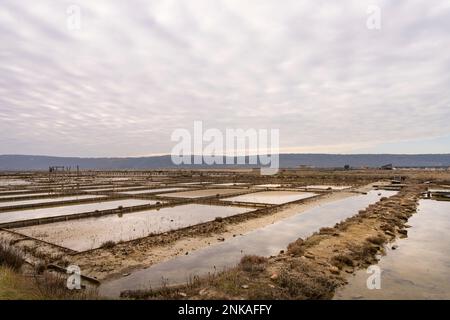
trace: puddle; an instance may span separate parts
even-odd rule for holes
[[[92,199],[99,198],[103,198],[106,196],[86,195],[80,195],[76,196],[59,197],[51,198],[35,199],[14,201],[0,202],[0,208],[3,207],[13,206],[24,205],[38,204],[43,203],[48,203],[66,201],[75,200]]]
[[[217,217],[224,217],[246,212],[251,211],[244,208],[190,204],[156,210],[151,210],[125,214],[121,216],[116,215],[112,215],[60,222],[43,225],[26,227],[16,229],[17,232],[37,238],[69,248],[78,251],[83,251],[99,247],[103,243],[107,241],[125,241],[145,237],[152,233],[160,233],[204,222],[213,220]]]
[[[186,190],[186,188],[178,188],[174,187],[176,188],[169,188],[151,189],[142,190],[132,191],[120,192],[120,194],[133,195],[151,193],[166,192],[171,191],[182,190]]]
[[[378,264],[382,271],[381,280],[381,289],[368,290],[366,283],[367,279],[370,275],[364,270],[359,271],[349,279],[349,284],[337,292],[333,299],[450,299],[450,237],[449,233],[450,227],[450,202],[445,202],[430,200],[420,200],[418,212],[411,217],[407,223],[413,227],[408,229],[408,238],[396,240],[397,250],[392,250],[392,244]]]
[[[360,210],[377,201],[384,196],[388,197],[397,193],[390,191],[371,191],[366,195],[355,195],[348,198],[317,206],[301,213],[252,232],[200,250],[170,260],[135,272],[125,278],[118,279],[103,283],[100,287],[100,293],[106,296],[119,296],[121,291],[142,289],[161,286],[163,278],[167,284],[175,284],[184,283],[191,277],[195,275],[204,275],[225,269],[236,265],[244,254],[254,254],[264,256],[276,255],[281,250],[286,249],[287,245],[300,237],[305,238],[322,227],[332,226],[336,223],[356,214]]]
[[[34,219],[74,214],[86,212],[91,212],[97,210],[102,210],[115,209],[121,206],[125,207],[156,203],[156,201],[150,200],[126,199],[128,200],[101,201],[94,203],[72,205],[68,205],[57,207],[34,209],[21,210],[8,212],[0,212],[0,223],[4,223]]]
[[[228,201],[247,202],[256,203],[277,204],[281,204],[302,199],[309,198],[316,195],[315,193],[304,192],[288,191],[264,191],[262,192],[252,193],[229,198],[222,199],[222,201]]]
[[[241,192],[239,190],[233,189],[202,189],[204,190],[189,191],[172,193],[164,194],[159,194],[158,196],[172,197],[179,198],[177,197],[184,198],[197,198],[211,196],[218,195],[216,194],[222,195]]]

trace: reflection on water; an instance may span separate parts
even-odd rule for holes
[[[200,223],[213,220],[217,217],[225,217],[246,212],[252,210],[247,208],[216,206],[190,204],[156,210],[151,210],[143,211],[121,215],[111,215],[96,217],[60,222],[17,229],[18,232],[72,249],[78,251],[82,251],[90,249],[97,248],[107,241],[126,241],[135,239],[145,237],[152,233],[160,233],[189,226]]]
[[[87,199],[93,199],[103,197],[105,196],[89,195],[77,195],[79,196],[74,196],[58,197],[52,198],[34,199],[24,200],[14,201],[0,202],[0,207],[16,206],[23,205],[27,205],[45,203],[59,202],[66,201],[82,200]],[[42,195],[49,195],[47,194],[39,194]],[[33,196],[36,195],[35,193]]]
[[[189,191],[170,193],[164,194],[160,194],[157,196],[173,197],[178,198],[176,197],[189,198],[197,198],[202,197],[213,196],[218,194],[221,195],[226,194],[235,193],[239,192],[239,190],[233,189],[202,189],[204,190]]]
[[[286,248],[289,243],[300,237],[305,238],[324,226],[332,226],[336,223],[356,214],[360,210],[377,201],[384,196],[388,197],[397,193],[389,191],[372,191],[365,195],[359,195],[318,206],[291,217],[244,235],[194,252],[185,256],[181,256],[133,273],[127,277],[107,282],[100,286],[100,293],[107,296],[118,296],[122,290],[134,290],[161,286],[163,277],[168,284],[182,283],[194,275],[204,275],[209,272],[220,271],[227,267],[231,267],[237,264],[242,256],[246,254],[255,254],[265,256],[275,255],[282,249]]]
[[[106,210],[115,209],[121,206],[125,207],[157,203],[156,201],[148,200],[128,199],[126,200],[102,201],[93,203],[70,205],[66,205],[57,207],[34,209],[21,210],[8,212],[0,212],[0,223],[5,223],[17,221],[21,221],[39,218],[53,217],[63,215],[68,215],[86,212],[91,212],[97,210]]]
[[[83,189],[83,191],[88,192],[111,192],[124,191],[137,189],[142,188],[142,186],[139,186],[135,187],[115,187],[101,188],[87,189]]]
[[[315,193],[306,192],[286,191],[265,191],[263,192],[259,192],[248,194],[238,196],[229,198],[221,199],[224,201],[251,202],[252,203],[278,204],[281,204],[298,200],[312,197],[316,195]]]
[[[335,299],[450,299],[450,237],[449,233],[450,227],[450,202],[442,202],[430,200],[421,200],[419,205],[418,212],[411,217],[407,223],[413,227],[408,229],[408,238],[400,239],[393,245],[399,246],[394,250],[388,248],[387,255],[382,257],[378,265],[382,270],[381,283],[381,290],[367,290],[366,281],[369,275],[362,269],[349,279],[349,283],[335,294]]]
[[[184,190],[187,188],[179,188],[176,187],[172,188],[168,188],[150,189],[134,191],[130,191],[120,192],[121,194],[132,195],[144,194],[149,193],[164,192],[180,190]]]

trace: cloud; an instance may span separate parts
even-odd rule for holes
[[[279,128],[282,150],[350,152],[363,148],[369,152],[381,144],[437,138],[450,134],[450,39],[450,8],[445,1],[345,1],[338,4],[331,1],[197,1],[76,1],[72,2],[4,0],[0,18],[0,153],[41,154],[83,156],[130,156],[171,152],[170,133],[180,126],[191,130],[194,120],[203,120],[206,128]],[[367,7],[373,3],[381,8],[381,30],[370,30],[366,28]],[[73,3],[81,9],[81,30],[67,29],[68,8]],[[419,143],[417,152],[427,152],[425,145]]]

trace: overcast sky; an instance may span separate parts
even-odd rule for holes
[[[206,128],[280,129],[281,152],[368,153],[384,152],[401,153],[450,153],[450,1],[303,1],[219,0],[159,1],[116,1],[0,0],[0,154],[37,154],[71,156],[135,156],[169,153],[174,144],[169,138],[175,128],[192,129],[194,120],[202,120]],[[369,5],[377,5],[381,10],[381,29],[370,29],[366,26]],[[80,7],[80,29],[76,24],[71,4]]]

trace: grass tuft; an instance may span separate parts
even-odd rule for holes
[[[101,244],[100,248],[106,249],[110,249],[116,246],[116,243],[114,241],[110,240],[107,241]]]
[[[265,270],[268,262],[267,258],[255,255],[245,255],[241,260],[239,264],[239,268],[244,271],[249,272],[261,272]]]
[[[15,249],[10,246],[4,242],[0,244],[0,265],[6,266],[12,268],[10,269],[16,270],[20,269],[25,262],[24,258],[23,257],[18,250]]]

